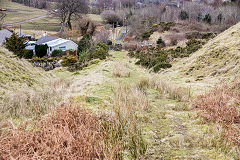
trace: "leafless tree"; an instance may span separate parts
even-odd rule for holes
[[[67,26],[71,29],[72,29],[72,24],[71,22],[73,17],[75,16],[77,17],[88,12],[88,1],[86,0],[57,0],[56,11],[56,15],[60,18],[61,22],[62,25],[66,25]]]
[[[81,31],[82,35],[88,34],[93,35],[93,33],[94,33],[96,29],[96,25],[91,20],[87,18],[84,18],[78,21],[78,27]]]

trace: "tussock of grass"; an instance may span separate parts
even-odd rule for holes
[[[50,111],[60,103],[64,99],[63,95],[67,92],[67,90],[70,85],[70,81],[66,79],[61,79],[57,80],[53,80],[49,82],[48,83],[48,87],[39,88],[35,89],[28,88],[24,89],[24,88],[19,89],[14,92],[6,92],[0,104],[1,108],[0,109],[2,115],[0,120],[5,120],[9,118],[13,119],[32,118],[41,118],[41,116],[49,112]]]
[[[121,142],[123,147],[124,146],[125,146],[130,155],[131,159],[139,159],[146,151],[147,146],[143,138],[141,130],[139,125],[139,121],[137,116],[137,112],[142,111],[148,109],[149,105],[148,99],[145,93],[139,89],[135,87],[127,86],[120,84],[120,85],[113,88],[113,94],[114,92],[111,102],[112,100],[113,112],[113,117],[115,117],[115,120],[114,125],[118,128],[119,128],[118,132],[121,131],[123,132],[123,138]]]
[[[160,91],[163,94],[167,94],[171,100],[172,99],[182,101],[188,101],[191,97],[191,93],[190,88],[181,87],[175,86],[171,84],[161,80],[156,77],[153,77],[149,82],[151,87],[156,89]]]
[[[129,67],[127,63],[120,62],[116,62],[113,67],[113,69],[112,74],[117,77],[130,77],[131,69],[130,71]]]

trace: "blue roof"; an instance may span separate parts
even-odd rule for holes
[[[42,36],[36,43],[37,45],[45,43],[53,40],[58,39],[58,38],[50,36]]]
[[[7,38],[11,37],[12,34],[13,33],[5,29],[4,30],[0,30],[0,46],[5,40],[5,38]]]

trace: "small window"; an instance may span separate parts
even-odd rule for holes
[[[61,46],[60,45],[59,50],[66,51],[66,46]]]
[[[50,51],[52,51],[52,47],[50,47]]]

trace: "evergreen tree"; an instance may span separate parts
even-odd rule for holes
[[[24,50],[26,46],[25,42],[25,38],[23,37],[18,37],[16,33],[13,33],[11,37],[10,38],[6,38],[6,43],[5,41],[4,45],[8,50],[13,52],[16,55],[20,57],[22,57],[24,52]]]

